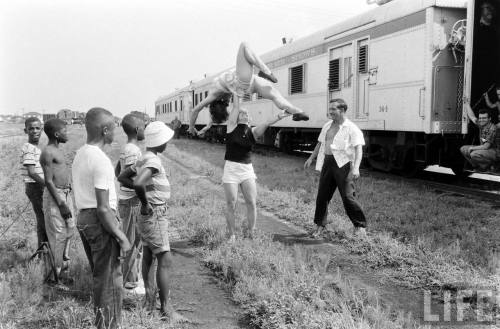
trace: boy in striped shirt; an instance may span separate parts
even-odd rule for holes
[[[170,185],[164,168],[158,155],[165,151],[168,142],[174,135],[173,130],[167,127],[163,122],[156,121],[149,124],[145,130],[145,136],[146,152],[135,164],[121,173],[118,179],[122,185],[134,189],[141,203],[138,227],[143,244],[142,274],[146,291],[146,307],[153,309],[155,304],[155,297],[151,290],[151,286],[148,275],[154,256],[158,259],[157,275],[156,275],[161,305],[160,314],[167,321],[177,321],[180,316],[167,307],[168,299],[170,291],[169,286],[169,271],[171,267],[171,259],[168,235],[167,207],[166,203],[170,196]],[[133,181],[131,177],[137,172],[137,176]]]
[[[22,176],[25,184],[25,192],[32,205],[36,218],[36,225],[38,248],[42,243],[47,241],[43,209],[43,191],[45,186],[43,170],[40,164],[40,159],[41,151],[38,146],[42,130],[41,120],[36,117],[31,117],[26,119],[24,132],[28,135],[28,143],[26,143],[22,146],[20,159]]]

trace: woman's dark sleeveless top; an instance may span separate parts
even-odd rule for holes
[[[251,152],[256,141],[253,135],[251,127],[246,124],[238,124],[234,130],[227,134],[226,143],[226,147],[225,160],[246,164],[251,163]]]

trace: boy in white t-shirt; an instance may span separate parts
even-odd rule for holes
[[[114,329],[120,327],[123,283],[120,260],[120,248],[124,255],[130,250],[131,246],[126,236],[120,229],[120,224],[116,215],[117,203],[114,181],[114,171],[111,161],[103,151],[104,146],[112,143],[115,124],[113,115],[107,110],[100,108],[93,108],[87,112],[85,123],[87,134],[87,142],[77,152],[74,159],[72,168],[75,202],[79,211],[77,225],[93,274],[93,284],[94,310],[96,314],[95,324],[98,329]]]

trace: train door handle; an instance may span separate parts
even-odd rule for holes
[[[425,112],[424,114],[425,107],[425,102],[424,104],[425,97],[424,99],[426,87],[421,87],[419,90],[419,115],[421,118],[425,118]]]

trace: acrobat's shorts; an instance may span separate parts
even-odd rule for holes
[[[223,175],[222,180],[223,183],[236,184],[240,184],[245,181],[249,179],[255,179],[257,178],[254,171],[252,164],[245,164],[226,160],[225,162]]]

